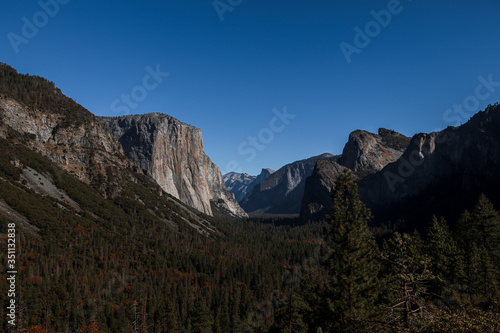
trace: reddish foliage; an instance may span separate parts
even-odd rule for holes
[[[107,333],[104,331],[99,329],[99,327],[97,323],[96,322],[92,322],[87,325],[83,326],[76,331],[79,333]]]
[[[111,303],[109,303],[110,311],[111,311],[116,314],[117,313],[119,312],[120,308],[120,306],[119,305],[115,305]]]
[[[80,225],[77,225],[74,229],[75,232],[79,232],[83,234],[85,234],[85,228]]]
[[[30,333],[51,333],[54,331],[47,330],[43,328],[42,329],[42,325],[34,325],[29,327],[27,332]]]
[[[42,278],[39,276],[31,276],[27,278],[27,281],[30,282],[35,285],[39,285],[41,284]]]

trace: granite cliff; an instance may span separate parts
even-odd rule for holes
[[[200,129],[186,124],[168,115],[157,113],[143,115],[127,116],[112,118],[106,117],[100,118],[102,124],[107,126],[122,145],[125,155],[129,158],[140,168],[157,181],[163,190],[187,204],[209,215],[213,215],[211,203],[236,216],[242,217],[247,215],[225,187],[222,176],[218,168],[203,151],[202,133]]]
[[[339,160],[339,164],[348,168],[361,177],[374,173],[380,170],[389,163],[393,162],[399,158],[409,144],[410,138],[391,130],[380,128],[377,135],[366,131],[360,130],[353,131],[349,136],[349,140],[344,147],[342,155]]]

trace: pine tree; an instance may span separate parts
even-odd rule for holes
[[[165,315],[166,327],[168,328],[167,331],[172,332],[178,332],[180,331],[178,319],[179,319],[179,314],[177,304],[177,300],[172,298],[169,298],[166,302]]]
[[[470,213],[466,209],[461,215],[457,222],[456,229],[456,241],[457,245],[462,252],[467,252],[472,243],[480,237],[476,227],[472,224],[471,217]]]
[[[222,301],[219,319],[221,330],[223,332],[230,332],[230,324],[231,324],[230,320],[229,299],[229,294],[227,288],[224,288],[223,291]]]
[[[298,291],[292,290],[287,296],[286,301],[281,304],[276,310],[275,315],[275,322],[270,332],[282,333],[293,332],[302,332],[304,333],[309,332],[308,326],[304,319],[304,313],[307,313],[311,311],[311,307],[307,303]]]
[[[426,248],[428,253],[432,260],[432,270],[435,276],[441,280],[450,280],[453,275],[454,258],[457,252],[455,242],[448,227],[446,220],[442,218],[438,220],[434,215],[431,224],[427,232],[427,244]]]
[[[434,278],[429,289],[438,299],[448,305],[458,296],[457,292],[460,287],[459,282],[464,273],[463,257],[459,252],[458,247],[449,229],[447,222],[444,218],[438,220],[434,215],[431,224],[427,232],[426,245],[425,247],[427,255],[431,258],[431,270]]]
[[[410,325],[410,320],[413,314],[426,311],[425,301],[424,297],[427,291],[427,284],[433,277],[430,270],[430,258],[422,251],[423,245],[419,234],[409,235],[396,232],[390,240],[384,242],[382,256],[385,263],[385,271],[387,275],[385,283],[387,287],[386,296],[388,305],[387,309],[389,314],[389,322],[397,326],[401,324],[407,329]]]
[[[191,315],[191,320],[193,332],[198,333],[212,333],[213,318],[207,305],[204,295],[204,293],[200,293],[196,298],[193,311]]]
[[[470,214],[466,210],[457,222],[457,243],[464,259],[464,276],[463,281],[465,285],[465,292],[471,295],[474,303],[490,304],[500,296],[500,216],[484,194],[481,194]]]
[[[233,290],[233,294],[231,312],[231,320],[232,332],[236,333],[239,332],[240,327],[241,323],[240,306],[240,293],[237,288],[233,285],[234,289]]]
[[[329,269],[331,276],[329,291],[328,308],[332,319],[330,323],[331,329],[339,329],[343,331],[359,331],[369,326],[368,321],[375,313],[375,302],[378,292],[377,275],[379,271],[378,259],[379,255],[378,249],[373,236],[368,227],[368,222],[371,217],[371,213],[360,200],[357,189],[357,185],[351,173],[344,172],[336,181],[333,196],[333,202],[331,222],[331,249],[332,253],[329,262]]]
[[[500,214],[496,211],[491,203],[485,195],[481,194],[476,204],[471,212],[471,218],[477,226],[480,232],[480,237],[479,241],[486,249],[494,267],[494,274],[500,278]]]

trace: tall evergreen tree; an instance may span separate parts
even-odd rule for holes
[[[465,292],[473,296],[473,303],[480,303],[487,304],[498,303],[500,278],[500,216],[483,193],[478,200],[470,213],[464,212],[457,222],[457,242],[464,259],[465,269],[463,281],[465,285]]]
[[[229,298],[229,294],[227,288],[224,288],[222,298],[222,302],[220,312],[219,321],[221,329],[221,332],[230,332],[230,323],[231,325],[230,319]]]
[[[168,328],[167,331],[172,332],[179,332],[179,320],[178,322],[179,315],[177,305],[177,300],[172,297],[173,298],[170,298],[166,301],[165,314],[166,327]]]
[[[496,211],[491,203],[485,195],[481,194],[479,198],[471,212],[471,218],[479,230],[480,237],[479,241],[486,249],[494,267],[494,274],[500,278],[500,214]]]
[[[193,332],[198,333],[212,333],[213,318],[210,313],[209,307],[208,307],[206,302],[204,293],[200,293],[196,298],[193,310],[190,317],[192,325]]]
[[[309,331],[308,323],[305,322],[304,318],[304,314],[312,311],[308,303],[304,300],[303,296],[298,292],[293,290],[287,295],[286,302],[281,303],[275,312],[275,322],[270,332],[282,333],[293,332],[301,332],[305,333]]]
[[[410,327],[410,321],[413,314],[420,313],[426,310],[425,300],[424,297],[427,291],[427,284],[433,278],[430,269],[430,258],[422,251],[423,245],[419,234],[401,234],[396,232],[390,240],[384,242],[382,255],[385,265],[386,278],[385,281],[387,288],[385,296],[388,304],[389,322],[395,326],[400,328],[402,327],[406,328]]]
[[[431,257],[431,267],[434,277],[441,282],[452,283],[455,277],[459,275],[460,273],[461,266],[459,262],[458,249],[447,224],[446,220],[442,218],[438,220],[434,215],[431,224],[427,232],[426,245],[427,254]]]
[[[464,274],[464,268],[463,257],[460,252],[446,221],[444,218],[438,220],[434,215],[431,224],[427,232],[426,243],[425,249],[427,254],[431,260],[431,270],[434,278],[430,283],[429,291],[436,297],[433,299],[441,301],[440,304],[449,305],[459,300],[460,282]]]
[[[377,277],[379,270],[379,252],[373,235],[368,228],[368,222],[371,217],[371,213],[359,199],[357,185],[351,173],[344,172],[336,181],[333,196],[333,202],[331,222],[331,257],[329,261],[329,269],[331,277],[329,288],[328,308],[332,319],[329,325],[331,330],[354,331],[359,331],[369,327],[369,321],[376,312],[375,303],[378,293],[378,287]]]

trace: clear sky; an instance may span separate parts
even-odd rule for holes
[[[155,112],[163,112],[202,129],[205,151],[224,173],[233,169],[257,175],[264,166],[277,169],[287,163],[326,152],[340,154],[350,132],[359,128],[374,132],[380,127],[393,129],[409,136],[467,122],[471,114],[500,99],[500,0],[473,1],[449,0],[334,1],[330,0],[307,1],[219,0],[138,1],[124,0],[53,0],[31,1],[3,0],[0,15],[0,60],[22,72],[43,76],[54,82],[67,95],[97,115],[114,116]]]

